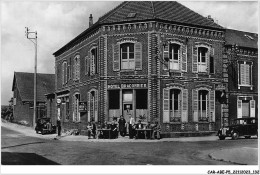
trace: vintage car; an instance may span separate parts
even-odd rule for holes
[[[56,133],[56,126],[55,126],[51,123],[49,118],[40,118],[42,119],[38,119],[36,125],[35,129],[36,133],[40,133],[39,132],[43,135],[46,134],[52,134]]]
[[[217,136],[218,136],[220,140],[224,140],[227,137],[232,137],[233,140],[237,139],[241,136],[244,136],[245,138],[249,138],[252,136],[258,136],[258,122],[257,118],[252,118],[240,118],[234,119],[231,121],[231,125],[220,129],[218,132]]]

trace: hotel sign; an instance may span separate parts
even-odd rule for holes
[[[110,89],[127,89],[142,88],[147,88],[147,84],[133,84],[129,83],[131,84],[118,84],[108,85],[107,88]]]

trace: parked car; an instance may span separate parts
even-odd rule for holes
[[[220,140],[224,140],[227,137],[232,137],[233,140],[238,139],[238,137],[243,136],[246,138],[250,138],[252,136],[258,136],[258,122],[257,118],[252,118],[241,118],[235,119],[231,121],[231,125],[220,129],[218,132],[217,136],[218,136]]]
[[[52,134],[56,133],[56,126],[54,125],[50,122],[50,118],[40,118],[42,119],[38,119],[36,125],[35,130],[38,135],[39,131],[42,135],[47,134]]]

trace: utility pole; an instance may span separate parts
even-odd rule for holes
[[[29,28],[27,27],[25,27],[26,31],[25,32],[27,39],[29,39],[32,43],[33,41],[33,43],[35,47],[35,57],[34,74],[34,99],[33,116],[33,126],[35,129],[36,121],[36,108],[37,92],[37,87],[36,89],[37,81],[37,31],[33,32],[30,32]]]

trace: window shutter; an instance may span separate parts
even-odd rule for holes
[[[183,45],[181,46],[182,50],[182,61],[181,59],[182,65],[182,70],[183,72],[187,72],[187,45]]]
[[[192,98],[193,106],[193,116],[194,122],[197,122],[198,120],[198,91],[193,89],[192,91],[192,95],[193,99]]]
[[[88,102],[87,106],[88,120],[89,123],[90,121],[90,106],[91,98],[91,94],[92,93],[88,92],[88,100],[87,104]]]
[[[193,62],[192,66],[193,64],[192,71],[192,72],[197,73],[198,71],[198,46],[197,48],[196,46],[192,48],[192,64]]]
[[[169,123],[170,118],[169,115],[169,89],[164,88],[163,91],[163,123]]]
[[[163,49],[163,57],[164,61],[163,68],[164,70],[168,70],[169,68],[169,61],[168,62],[164,60],[169,60],[169,47],[168,43]]]
[[[240,74],[241,78],[240,76],[241,82],[241,83],[243,86],[246,82],[245,77],[245,65],[244,64],[240,64]]]
[[[62,85],[65,84],[64,79],[65,75],[64,77],[65,70],[64,72],[65,66],[65,62],[63,62],[62,67]]]
[[[113,61],[113,70],[115,71],[119,71],[120,69],[120,45],[119,44],[115,44],[114,46],[113,44],[113,52],[114,56]]]
[[[98,122],[98,93],[97,95],[98,91],[95,91],[95,122]]]
[[[80,57],[79,57],[78,61],[77,72],[78,70],[77,74],[77,78],[80,79]]]
[[[250,100],[250,117],[255,117],[255,100]]]
[[[248,64],[246,64],[244,65],[245,69],[245,83],[246,85],[250,85],[250,65]]]
[[[94,55],[91,55],[91,65],[92,69],[91,70],[91,74],[94,75],[95,73],[95,59]]]
[[[135,43],[134,47],[135,57],[135,69],[138,70],[142,70],[142,44],[140,42],[136,42],[138,43]]]
[[[237,100],[237,116],[238,118],[242,118],[242,100]]]
[[[208,49],[208,51],[206,53],[206,60],[207,70],[206,68],[208,75],[210,72],[210,57],[209,59],[210,55],[210,49]]]
[[[209,96],[210,104],[210,109],[209,107],[210,114],[209,117],[210,115],[210,120],[208,121],[215,122],[215,92],[216,91],[212,90],[210,92],[210,98]]]
[[[93,73],[98,74],[99,69],[98,71],[98,64],[99,66],[98,61],[98,55],[99,57],[98,52],[98,48],[95,49],[96,54],[95,63],[95,72]]]
[[[66,84],[68,81],[68,66],[66,61],[65,66],[65,78],[66,82],[65,80]]]
[[[182,94],[182,122],[188,122],[188,89],[183,89]]]

